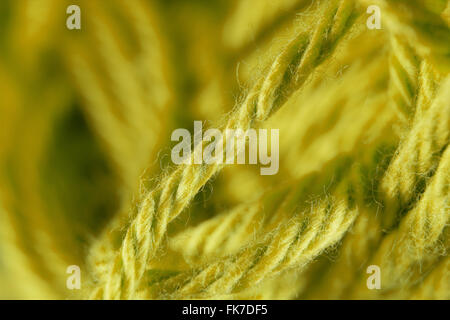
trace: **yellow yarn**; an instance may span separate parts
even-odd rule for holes
[[[0,119],[6,119],[0,126],[0,298],[25,299],[198,299],[450,299],[449,262],[450,108],[450,1],[443,0],[284,0],[180,1],[145,0],[77,1],[82,13],[82,30],[65,29],[67,0],[18,1],[6,0],[0,8],[0,72]],[[263,177],[253,165],[171,164],[171,132],[177,128],[192,129],[193,120],[202,120],[206,127],[225,129],[280,129],[279,173]],[[66,288],[67,266],[78,265],[82,274],[81,291]],[[382,28],[370,30],[366,24],[369,4],[380,7]],[[367,285],[367,268],[372,265],[381,268],[381,289],[371,290]],[[206,139],[194,147],[201,150],[210,143]]]

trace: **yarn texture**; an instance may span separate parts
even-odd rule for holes
[[[1,299],[450,299],[450,222],[450,2],[446,0],[245,0],[184,1],[142,0],[75,1],[81,12],[81,29],[66,28],[68,0],[25,1],[3,0],[0,6],[0,287]],[[261,176],[258,165],[188,162],[177,165],[171,161],[172,131],[182,127],[193,133],[194,120],[219,130],[279,129],[279,155],[279,170],[275,175]],[[212,144],[208,136],[192,147],[191,158]],[[379,10],[381,28],[370,28],[371,6]],[[80,270],[79,288],[69,287],[73,278],[70,267]],[[372,288],[370,279],[377,276],[380,287]],[[228,142],[226,136],[213,143]]]

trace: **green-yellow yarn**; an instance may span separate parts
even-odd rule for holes
[[[77,1],[82,13],[82,30],[68,30],[65,26],[67,0],[16,1],[4,0],[0,8],[0,74],[0,119],[4,119],[0,132],[0,298],[32,299],[450,299],[449,219],[450,153],[450,2],[446,0],[243,0],[187,1],[139,0]],[[280,171],[274,176],[261,176],[256,166],[215,164],[171,164],[171,132],[177,128],[192,129],[193,120],[202,120],[206,127],[225,129],[267,128],[280,130]],[[81,290],[66,288],[67,266],[78,265],[82,275]],[[373,264],[381,269],[381,289],[368,289],[366,269]],[[382,29],[368,29],[369,5],[380,7]],[[201,149],[210,144],[206,139],[194,147]]]

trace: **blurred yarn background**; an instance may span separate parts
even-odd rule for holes
[[[450,53],[450,9],[448,0],[401,1],[211,0],[1,0],[0,13],[0,299],[130,298],[329,299],[450,299],[450,264],[448,256],[449,185]],[[280,170],[275,176],[260,176],[259,166],[231,165],[209,178],[168,225],[161,247],[131,287],[111,289],[116,269],[98,262],[101,251],[114,258],[124,237],[110,230],[126,232],[149,191],[164,183],[175,169],[170,160],[172,130],[185,127],[192,132],[194,119],[203,121],[206,127],[219,127],[238,110],[259,80],[278,82],[279,108],[260,127],[280,129]],[[294,58],[278,80],[267,77],[276,66],[276,58],[289,50],[291,41],[301,33],[309,37],[303,57]],[[81,7],[82,30],[66,29],[66,8],[73,3]],[[66,286],[67,266],[80,265],[83,289],[71,291]],[[380,5],[382,30],[369,30],[366,25],[368,5]],[[366,268],[375,264],[381,266],[381,290],[368,290]],[[233,271],[221,268],[227,262],[247,271],[236,280],[228,278]],[[302,225],[298,237],[287,236],[286,230],[298,222]],[[340,211],[340,197],[342,192],[349,200]],[[330,26],[325,22],[331,11]],[[259,251],[257,257],[245,258]]]

